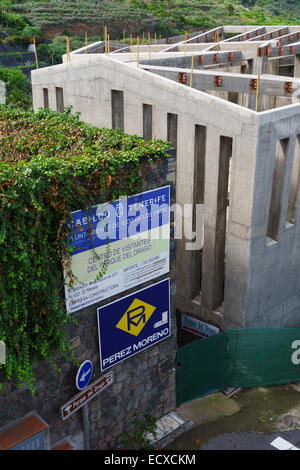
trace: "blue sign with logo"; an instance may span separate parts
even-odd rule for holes
[[[100,360],[101,370],[103,371],[115,365],[169,337],[171,333],[170,322],[170,311],[169,278],[159,282],[97,309],[100,353]]]
[[[76,377],[76,386],[79,390],[83,390],[88,384],[91,378],[93,370],[93,366],[91,361],[87,360],[86,359],[81,365],[78,370]]]
[[[75,249],[72,255],[102,246],[106,245],[108,237],[110,241],[116,241],[127,238],[138,233],[142,233],[169,223],[170,217],[169,213],[170,199],[170,186],[165,186],[128,197],[124,197],[114,202],[101,204],[93,207],[88,210],[80,210],[72,212],[72,219],[67,244]]]

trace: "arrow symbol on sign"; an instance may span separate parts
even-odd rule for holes
[[[70,413],[71,407],[72,409],[72,405],[73,404],[69,405],[65,408],[65,412]]]
[[[91,370],[91,368],[89,369],[85,372],[83,373],[81,378],[79,380],[80,382],[85,381],[86,376],[90,374]]]

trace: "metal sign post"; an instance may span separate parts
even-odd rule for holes
[[[82,408],[83,425],[84,435],[84,450],[90,450],[90,445],[89,426],[89,419],[88,404],[84,404]]]

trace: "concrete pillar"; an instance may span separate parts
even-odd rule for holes
[[[294,71],[294,77],[296,78],[300,78],[300,54],[296,55],[295,54]]]
[[[246,64],[242,64],[238,73],[245,74],[252,74],[253,68],[253,59],[249,60],[247,60]],[[249,94],[247,93],[239,93],[239,99],[238,103],[239,105],[244,107],[248,107]]]
[[[276,59],[272,59],[274,60],[268,60],[267,65],[267,74],[276,75],[277,77],[278,73],[278,60]]]
[[[251,73],[258,76],[259,75],[266,74],[267,72],[268,61],[267,56],[263,55],[265,56],[259,57],[255,57],[253,60],[253,68]],[[248,104],[248,108],[254,110],[255,110],[256,106],[256,93],[257,92],[253,91],[254,92],[249,94]],[[259,95],[258,106],[258,111],[262,110],[261,109],[262,97],[263,96]]]
[[[192,215],[192,211],[188,212],[183,205],[188,204],[190,208],[193,202],[194,190],[194,150],[195,124],[187,119],[180,120],[179,115],[178,124],[177,155],[176,186],[176,202],[179,206],[178,210],[182,212],[183,218],[176,216],[176,224],[181,225],[182,233],[182,238],[176,240],[176,291],[177,295],[184,299],[191,300],[195,293],[195,281],[193,277],[194,256],[193,251],[185,249],[188,241],[185,236],[186,232],[186,227],[191,226]],[[198,290],[200,293],[200,284]]]
[[[249,265],[251,261],[250,252],[251,239],[254,235],[252,230],[257,227],[258,222],[253,214],[253,198],[255,197],[259,205],[259,209],[265,219],[264,207],[262,203],[261,188],[266,186],[266,175],[263,170],[266,158],[260,157],[262,150],[257,151],[257,128],[253,119],[254,126],[245,131],[243,135],[236,136],[234,140],[230,179],[230,198],[226,237],[226,268],[224,298],[224,321],[223,328],[246,328],[247,289],[251,278],[249,274]],[[261,167],[258,177],[260,182],[256,183],[256,192],[254,188],[255,180],[255,171],[257,164],[257,155],[259,156]],[[255,299],[255,293],[251,298],[253,309],[257,311],[260,298]],[[261,264],[261,256],[258,256],[257,263]],[[265,247],[265,232],[263,244]]]
[[[267,95],[263,96],[262,97],[259,110],[262,111],[273,109],[276,107],[276,95],[270,96],[265,96]],[[272,75],[278,76],[278,60],[274,59],[275,60],[268,60],[266,65],[267,71],[266,73]]]

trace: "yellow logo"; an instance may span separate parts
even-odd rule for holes
[[[125,313],[116,326],[118,328],[124,331],[133,335],[138,336],[156,309],[157,308],[153,306],[136,298],[135,298],[131,304],[128,308]]]

